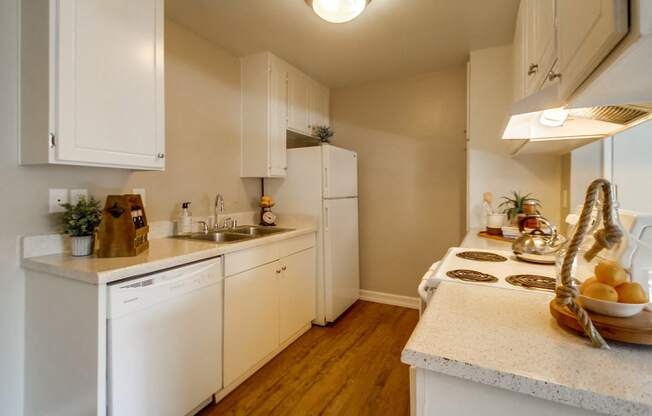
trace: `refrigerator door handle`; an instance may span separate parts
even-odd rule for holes
[[[325,207],[324,210],[324,229],[327,233],[328,230],[329,224],[329,218],[328,207]]]

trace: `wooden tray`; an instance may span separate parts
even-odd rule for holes
[[[652,345],[652,312],[644,310],[640,313],[632,317],[626,318],[616,318],[589,312],[594,325],[605,339],[641,345]],[[564,327],[569,328],[583,335],[583,332],[575,317],[568,311],[566,307],[559,306],[553,299],[549,305],[551,314],[557,320],[558,324]]]
[[[487,231],[482,231],[477,234],[480,237],[492,240],[504,242],[512,244],[516,240],[514,239],[510,239],[506,238],[501,235],[492,235],[486,232]]]

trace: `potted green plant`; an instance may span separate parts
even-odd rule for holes
[[[82,197],[76,204],[65,203],[61,205],[65,210],[63,214],[62,221],[63,231],[70,236],[71,242],[71,254],[76,257],[81,256],[86,256],[92,254],[94,234],[96,229],[100,223],[102,211],[99,202],[93,198],[87,199]]]
[[[330,127],[326,126],[313,126],[312,129],[313,136],[318,137],[322,143],[328,143],[330,142],[330,138],[334,135],[334,133]]]
[[[502,196],[503,201],[497,208],[503,208],[503,213],[506,214],[511,224],[517,224],[520,217],[523,217],[525,206],[531,207],[533,206],[540,207],[541,203],[538,199],[531,197],[531,193],[523,195],[519,192],[513,190],[512,197]]]

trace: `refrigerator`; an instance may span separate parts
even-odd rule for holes
[[[313,218],[317,227],[317,262],[316,307],[314,323],[321,325],[334,321],[359,298],[360,287],[359,278],[357,153],[327,144],[317,146],[292,149],[287,150],[287,176],[283,179],[265,179],[265,193],[271,196],[276,202],[275,211],[282,223],[284,216],[290,217]]]

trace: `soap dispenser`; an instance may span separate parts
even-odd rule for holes
[[[192,230],[192,215],[189,210],[189,206],[192,202],[182,202],[182,209],[177,222],[178,234],[183,235],[191,234]]]

